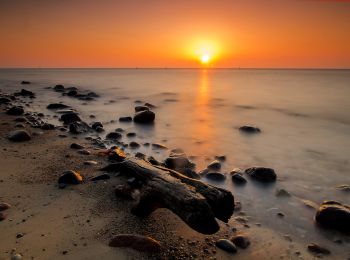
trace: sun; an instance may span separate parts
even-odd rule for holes
[[[202,64],[208,64],[210,61],[210,56],[207,54],[203,54],[200,58]]]

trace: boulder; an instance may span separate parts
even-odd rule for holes
[[[114,237],[110,240],[109,245],[111,247],[128,247],[138,251],[152,253],[158,252],[160,251],[161,247],[160,243],[156,240],[152,238],[145,236],[130,234],[119,234]]]
[[[326,201],[321,204],[321,205],[316,213],[315,219],[317,223],[321,226],[328,228],[334,229],[345,233],[350,233],[350,207],[348,206],[335,201]]]
[[[275,172],[272,168],[260,167],[252,167],[246,169],[245,172],[247,174],[252,178],[258,181],[266,183],[273,182],[275,182],[277,178],[277,176]]]
[[[9,115],[22,115],[24,113],[24,109],[22,107],[18,106],[14,106],[12,107],[8,110],[7,111],[6,113]]]
[[[70,124],[78,121],[82,121],[81,120],[77,113],[76,113],[70,112],[72,113],[63,114],[61,115],[61,119],[64,123],[65,124]]]
[[[31,139],[31,136],[27,131],[23,130],[17,130],[10,132],[10,133],[8,137],[9,140],[15,142],[20,142],[27,141]]]
[[[153,123],[155,119],[155,113],[151,111],[140,111],[135,114],[133,120],[137,123],[142,123],[146,124],[149,123]]]
[[[258,127],[250,126],[248,125],[243,126],[239,127],[239,131],[243,133],[249,134],[260,133],[261,131]]]

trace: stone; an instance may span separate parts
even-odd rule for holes
[[[331,252],[326,248],[314,243],[312,243],[307,246],[307,247],[309,251],[316,254],[320,254],[329,255]]]
[[[16,142],[20,142],[27,141],[31,139],[31,135],[25,130],[17,130],[10,132],[8,138],[11,141]]]
[[[6,113],[9,115],[22,115],[24,113],[24,109],[22,107],[18,106],[14,106],[12,107],[8,110],[7,111]]]
[[[233,182],[234,183],[240,185],[247,183],[247,180],[241,175],[243,174],[238,173],[234,173],[234,175],[233,173],[231,177]]]
[[[56,85],[53,89],[55,90],[53,91],[59,92],[63,92],[65,89],[63,85]]]
[[[239,131],[243,133],[249,134],[260,133],[261,131],[258,127],[250,126],[248,125],[243,126],[239,127]]]
[[[99,175],[91,178],[91,181],[95,181],[104,180],[110,179],[110,175],[109,175],[106,173]]]
[[[6,219],[6,214],[2,212],[0,212],[0,221],[2,221]]]
[[[76,143],[72,143],[70,146],[70,148],[75,149],[83,149],[86,148],[82,145]]]
[[[149,111],[149,107],[145,106],[136,106],[135,108],[135,112],[145,111]]]
[[[18,123],[14,125],[16,126],[14,127],[19,128],[24,128],[25,126],[25,125],[21,123]]]
[[[17,254],[14,254],[11,256],[11,260],[22,260],[23,258],[24,257],[20,254],[16,253]]]
[[[237,252],[237,248],[236,247],[230,240],[224,239],[220,239],[218,240],[217,240],[215,244],[216,246],[217,247],[227,252],[231,253],[235,253]]]
[[[272,168],[260,167],[252,167],[246,169],[245,172],[247,174],[252,178],[258,181],[266,183],[273,182],[275,182],[277,177],[276,173],[275,172]]]
[[[217,181],[222,181],[226,179],[226,175],[222,174],[224,173],[214,172],[209,172],[205,175],[206,177],[206,178]]]
[[[73,97],[77,95],[78,94],[77,90],[71,90],[67,92],[67,96],[69,96]]]
[[[122,150],[119,148],[115,148],[110,151],[108,159],[112,161],[118,162],[122,162],[126,157],[126,155],[123,150]]]
[[[99,133],[104,132],[104,128],[103,128],[99,126],[97,126],[95,130],[95,131]]]
[[[0,97],[0,104],[7,104],[11,102],[11,99],[10,99],[6,97]]]
[[[125,135],[130,138],[131,137],[135,137],[136,135],[136,133],[132,132],[130,132]]]
[[[146,103],[143,105],[151,109],[157,108],[158,107],[150,103]]]
[[[132,121],[132,117],[127,116],[125,117],[120,117],[119,120],[121,122],[131,122]]]
[[[237,234],[230,238],[231,242],[233,242],[236,246],[241,248],[244,249],[246,248],[250,245],[250,241],[248,237],[244,235],[240,234]]]
[[[136,142],[130,142],[129,145],[129,147],[135,149],[140,147],[140,144]]]
[[[116,132],[111,132],[106,135],[106,139],[113,140],[117,140],[121,138],[122,136],[120,133]]]
[[[76,184],[81,184],[83,180],[82,176],[77,172],[70,170],[65,172],[59,177],[58,182],[60,184],[65,184],[63,185],[69,184],[78,185]],[[61,186],[59,187],[65,187],[63,186],[59,185]]]
[[[31,91],[25,89],[21,89],[21,91],[14,94],[17,95],[27,97],[29,97],[34,98],[35,96],[35,94]]]
[[[103,126],[101,122],[94,122],[93,124],[92,122],[91,128],[95,130],[96,130],[97,127],[99,127],[103,128]]]
[[[42,123],[41,129],[44,130],[54,130],[55,128],[56,127],[52,124],[48,123],[44,123],[43,125]]]
[[[58,109],[63,109],[68,108],[70,107],[66,105],[61,103],[52,103],[48,105],[47,108],[48,109],[53,109],[51,110]]]
[[[152,143],[152,148],[157,149],[167,149],[169,148],[165,146],[165,145],[157,143]]]
[[[83,164],[85,165],[89,165],[89,166],[93,165],[97,165],[98,163],[95,161],[92,160],[88,161],[84,161]]]
[[[344,233],[350,233],[350,207],[348,206],[335,201],[326,201],[321,204],[321,205],[316,213],[315,219],[318,224],[323,227],[334,229]]]
[[[339,185],[335,188],[337,189],[345,192],[350,192],[350,185],[344,184],[343,185]]]
[[[219,171],[221,168],[221,164],[218,160],[214,160],[214,161],[210,163],[207,167],[209,170],[215,171]]]
[[[70,113],[62,114],[61,116],[61,120],[65,123],[63,124],[70,124],[76,122],[81,121],[81,120],[77,113],[72,112]]]
[[[140,159],[145,160],[146,159],[146,155],[140,152],[137,152],[135,155],[135,157]]]
[[[20,83],[24,85],[25,84],[31,84],[31,82],[29,81],[23,81]]]
[[[84,149],[80,150],[79,149],[78,153],[84,155],[89,155],[92,153],[88,150]]]
[[[7,203],[3,202],[0,202],[0,211],[4,211],[12,207],[11,206],[11,205]]]
[[[222,162],[226,161],[226,156],[225,155],[221,155],[219,156],[215,156],[215,159]]]
[[[153,123],[155,119],[155,113],[151,111],[140,111],[135,114],[133,120],[137,123],[145,123],[143,124]]]
[[[111,247],[128,247],[138,251],[152,253],[159,252],[161,248],[161,244],[156,240],[150,237],[138,235],[130,234],[120,234],[115,236],[110,240],[109,245]]]
[[[133,197],[134,188],[133,188],[129,185],[117,185],[115,189],[115,195],[118,197],[128,199],[132,199]]]
[[[90,131],[90,127],[84,122],[76,121],[77,122],[70,123],[69,126],[69,132],[75,134],[80,134],[85,133]]]
[[[284,189],[277,189],[275,195],[278,197],[289,197],[291,196],[289,192]]]

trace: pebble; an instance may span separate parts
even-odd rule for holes
[[[93,165],[97,165],[98,163],[95,161],[89,160],[91,161],[84,161],[83,164],[85,165],[89,165],[89,166]]]
[[[218,171],[221,169],[221,164],[218,160],[214,160],[214,161],[210,163],[207,167],[209,170]]]
[[[238,247],[242,248],[243,249],[247,248],[250,244],[250,241],[248,237],[244,235],[238,235],[240,234],[233,236],[230,240]]]
[[[216,241],[216,246],[221,249],[227,252],[234,253],[238,252],[237,251],[237,247],[236,249],[235,243],[234,245],[230,240],[224,239],[218,239],[220,240]]]
[[[259,133],[262,131],[257,127],[252,126],[248,125],[243,126],[239,127],[239,131],[243,133],[250,134]]]
[[[307,246],[307,247],[310,252],[317,254],[322,254],[329,255],[331,252],[326,248],[314,243],[312,243]]]
[[[123,136],[119,133],[117,132],[111,132],[106,135],[106,139],[115,140],[119,139]]]
[[[275,195],[278,197],[289,197],[291,196],[289,192],[284,189],[277,189]]]
[[[84,149],[80,150],[79,149],[78,153],[84,155],[89,155],[92,153],[88,150]]]
[[[15,253],[17,254],[12,255],[11,260],[22,260],[23,258],[21,254]]]
[[[247,183],[247,180],[239,173],[235,173],[230,177],[232,177],[232,181],[236,184],[241,185]]]

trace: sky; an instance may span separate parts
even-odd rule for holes
[[[240,67],[257,68],[350,68],[350,1],[338,0],[137,0],[0,0],[0,67],[151,67],[197,67],[206,66],[224,68]],[[201,64],[200,59],[205,55],[210,58],[208,64]]]

